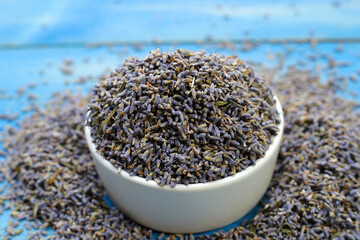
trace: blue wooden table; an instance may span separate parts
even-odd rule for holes
[[[48,1],[2,0],[0,4],[0,89],[6,89],[6,95],[16,95],[16,90],[31,83],[36,83],[37,87],[28,91],[39,96],[36,102],[41,106],[46,102],[54,91],[61,91],[67,88],[86,92],[90,90],[95,81],[80,85],[72,82],[82,76],[97,75],[116,67],[128,56],[144,56],[151,50],[158,48],[164,51],[179,48],[186,48],[190,50],[205,49],[211,53],[215,51],[226,54],[236,54],[243,60],[261,62],[270,66],[276,62],[272,57],[288,48],[296,49],[287,59],[286,64],[292,64],[318,53],[330,54],[340,61],[349,61],[351,65],[338,69],[346,77],[360,70],[360,1],[349,1],[267,1],[263,0],[254,2],[229,0],[225,2],[221,1],[144,1],[102,1],[90,3],[83,1]],[[28,97],[24,96],[18,99],[0,99],[0,114],[15,113],[29,105]],[[65,75],[60,69],[64,59],[71,59],[75,62],[73,75]],[[10,211],[5,211],[0,217],[0,234],[4,235],[6,226],[10,217]],[[243,40],[255,40],[260,46],[250,51],[241,51]],[[350,82],[346,89],[360,93],[360,83]],[[309,67],[328,64],[324,59],[318,59],[312,62],[307,60]],[[305,41],[309,38],[315,38],[320,41],[315,48]],[[4,130],[6,124],[17,125],[0,119],[0,132]],[[229,41],[235,42],[236,49],[222,48]],[[348,91],[338,93],[344,98],[354,98]],[[25,229],[22,234],[13,239],[24,239],[28,235]],[[246,217],[250,218],[257,212],[254,210]],[[31,113],[20,113],[20,119]],[[239,221],[224,228],[226,230],[237,224]],[[326,81],[326,76],[323,72],[321,80]],[[280,42],[284,40],[288,42],[285,47]],[[50,235],[52,230],[48,229]]]

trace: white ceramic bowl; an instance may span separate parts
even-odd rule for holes
[[[136,176],[130,176],[125,170],[119,171],[114,167],[97,152],[90,134],[90,127],[85,127],[86,139],[97,169],[99,175],[110,197],[117,207],[129,217],[139,223],[150,228],[163,232],[178,233],[193,233],[206,231],[222,227],[235,221],[242,217],[252,209],[258,202],[265,192],[272,177],[282,138],[284,122],[283,113],[279,100],[275,97],[277,103],[276,106],[280,116],[281,122],[279,126],[280,130],[263,158],[257,160],[255,166],[250,166],[235,175],[211,182],[186,185],[178,184],[174,187],[166,186],[161,187],[153,180],[147,181],[143,178]]]

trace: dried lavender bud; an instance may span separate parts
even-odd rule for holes
[[[199,181],[208,182],[227,177],[243,170],[250,165],[254,165],[257,159],[263,157],[278,129],[279,117],[276,109],[274,96],[262,77],[256,75],[253,69],[237,58],[218,55],[208,55],[203,51],[192,52],[179,49],[175,52],[162,53],[158,50],[152,52],[144,59],[128,58],[121,67],[106,77],[96,86],[91,100],[88,106],[89,114],[86,125],[91,126],[91,132],[98,151],[118,169],[126,170],[131,176],[136,175],[151,180],[156,180],[160,185],[193,184]],[[216,168],[224,168],[224,171],[211,171]],[[188,169],[196,169],[192,174]]]

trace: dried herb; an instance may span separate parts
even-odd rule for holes
[[[121,67],[106,77],[96,86],[88,108],[89,112],[88,124],[92,129],[92,134],[98,151],[117,168],[149,180],[155,180],[159,185],[193,184],[217,180],[237,173],[249,166],[254,165],[257,159],[263,157],[278,129],[279,120],[273,95],[261,76],[256,75],[252,68],[237,58],[218,55],[208,55],[203,51],[192,52],[179,49],[175,52],[163,53],[154,50],[144,59],[128,58]],[[251,100],[256,96],[256,101]]]

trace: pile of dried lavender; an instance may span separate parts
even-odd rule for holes
[[[198,238],[213,239],[260,239],[264,238],[279,239],[360,239],[360,132],[359,113],[354,111],[354,103],[335,97],[332,86],[319,83],[310,73],[293,70],[280,81],[272,82],[282,103],[285,114],[285,136],[274,177],[266,195],[268,200],[253,220],[228,232],[218,232],[211,236],[203,236]],[[106,239],[152,239],[151,230],[142,227],[130,220],[125,219],[122,213],[115,209],[109,209],[102,198],[103,189],[97,175],[85,142],[83,131],[84,106],[88,99],[70,94],[57,96],[55,102],[48,108],[23,121],[18,130],[10,129],[4,143],[7,153],[7,164],[1,166],[2,173],[11,184],[11,190],[2,199],[9,199],[14,211],[13,216],[20,219],[39,219],[56,230],[53,238]],[[178,235],[179,238],[192,239],[192,235]],[[31,239],[35,239],[41,235],[39,230]],[[9,232],[16,234],[15,230],[8,228]],[[175,239],[175,235],[171,235],[170,239]]]
[[[212,181],[230,176],[254,164],[256,160],[264,156],[273,138],[277,134],[279,119],[276,109],[274,96],[262,77],[255,75],[254,70],[237,58],[218,55],[207,55],[205,51],[194,52],[179,49],[175,52],[162,53],[158,50],[153,51],[144,59],[130,58],[115,72],[104,78],[95,88],[89,107],[88,125],[91,126],[91,132],[98,151],[117,168],[150,180],[154,180],[161,185],[192,184]]]
[[[129,220],[125,220],[123,214],[115,209],[109,209],[103,199],[103,188],[98,177],[85,141],[83,129],[86,105],[89,99],[69,93],[55,96],[55,100],[45,109],[38,112],[21,122],[19,130],[9,128],[4,143],[7,154],[7,160],[6,165],[2,162],[1,170],[3,175],[11,185],[10,190],[5,199],[9,199],[13,209],[12,216],[20,220],[25,219],[30,220],[39,219],[43,221],[45,225],[32,224],[40,230],[35,232],[28,239],[37,239],[47,233],[41,230],[48,225],[56,229],[54,239],[89,239],[93,238],[102,239],[144,239],[151,234],[151,230],[144,230],[137,224]],[[16,231],[9,227],[7,235],[16,235]]]

